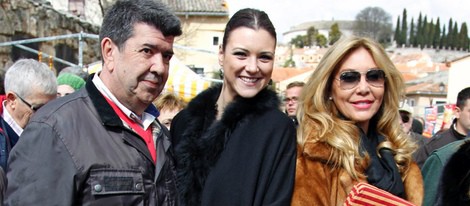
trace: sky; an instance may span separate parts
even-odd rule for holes
[[[255,8],[265,11],[269,16],[275,27],[279,37],[282,38],[282,33],[286,32],[291,27],[305,22],[323,20],[354,20],[356,15],[363,9],[367,7],[379,7],[383,9],[392,16],[392,22],[395,30],[395,25],[399,16],[401,17],[405,7],[407,11],[407,20],[409,24],[413,16],[415,23],[421,11],[423,18],[426,14],[429,23],[431,18],[436,22],[438,16],[439,17],[441,26],[445,24],[447,28],[450,17],[460,26],[463,22],[470,23],[470,12],[468,8],[470,4],[467,0],[374,0],[227,0],[230,16],[241,8]]]

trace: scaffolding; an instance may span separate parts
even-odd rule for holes
[[[99,39],[99,36],[95,34],[90,34],[82,32],[78,33],[47,37],[34,38],[30,39],[20,40],[13,41],[0,43],[0,46],[14,46],[19,48],[36,54],[41,55],[46,58],[51,58],[55,61],[62,63],[69,66],[75,67],[79,67],[83,69],[83,55],[84,39],[87,38],[95,39]],[[69,39],[72,38],[78,38],[78,64],[73,63],[43,52],[34,49],[23,45],[22,44],[50,41],[65,39]]]
[[[69,34],[56,36],[35,38],[5,42],[0,43],[0,47],[3,46],[14,46],[29,52],[31,52],[46,58],[50,58],[56,61],[72,67],[79,67],[84,71],[88,73],[88,68],[84,68],[83,59],[83,52],[84,42],[85,38],[99,39],[99,35],[81,32],[79,33]],[[65,39],[69,39],[72,38],[78,38],[78,64],[73,63],[46,53],[42,52],[26,46],[22,45],[23,44],[50,41]],[[212,54],[216,54],[215,52],[203,49],[193,48],[175,44],[174,47],[180,49]],[[203,79],[213,82],[222,82],[221,80],[209,78],[204,76]]]

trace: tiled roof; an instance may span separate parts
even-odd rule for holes
[[[441,83],[435,82],[424,82],[416,85],[408,86],[406,89],[406,93],[446,93],[447,91],[447,87],[444,83],[444,91],[441,91],[440,88]]]
[[[226,13],[227,17],[228,15],[227,3],[223,0],[161,0],[177,13],[198,13],[202,14],[203,13],[207,14],[214,13],[222,14]]]
[[[272,75],[271,79],[275,82],[279,82],[290,78],[295,76],[314,70],[311,68],[291,68],[279,67],[281,68],[277,68],[273,69]]]

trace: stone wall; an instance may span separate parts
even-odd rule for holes
[[[49,37],[69,34],[73,34],[82,32],[92,34],[99,34],[99,26],[92,24],[72,15],[59,12],[53,9],[50,3],[46,1],[30,0],[0,0],[0,42],[7,42],[12,41],[19,36],[26,36],[30,38]],[[72,38],[68,39],[39,42],[39,50],[44,53],[55,56],[56,51],[55,47],[59,44],[66,45],[71,49],[74,59],[78,60],[78,46],[79,48],[78,38]],[[85,65],[100,60],[99,42],[97,39],[85,38],[83,50],[83,64]],[[9,67],[13,63],[12,56],[13,46],[4,46],[0,48],[0,68],[4,69]],[[53,68],[59,70],[62,68]],[[78,64],[77,61],[72,63]]]

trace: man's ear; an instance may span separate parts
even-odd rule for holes
[[[461,109],[460,108],[456,106],[454,110],[454,114],[455,118],[460,118]]]
[[[10,91],[5,94],[7,103],[8,106],[9,104],[11,108],[14,109],[16,108],[18,101],[15,100],[17,100],[17,96],[12,92]]]
[[[116,51],[117,53],[118,48],[110,38],[106,37],[101,42],[101,49],[103,61],[103,70],[106,69],[110,71],[110,72],[114,69],[115,59],[114,55]]]

